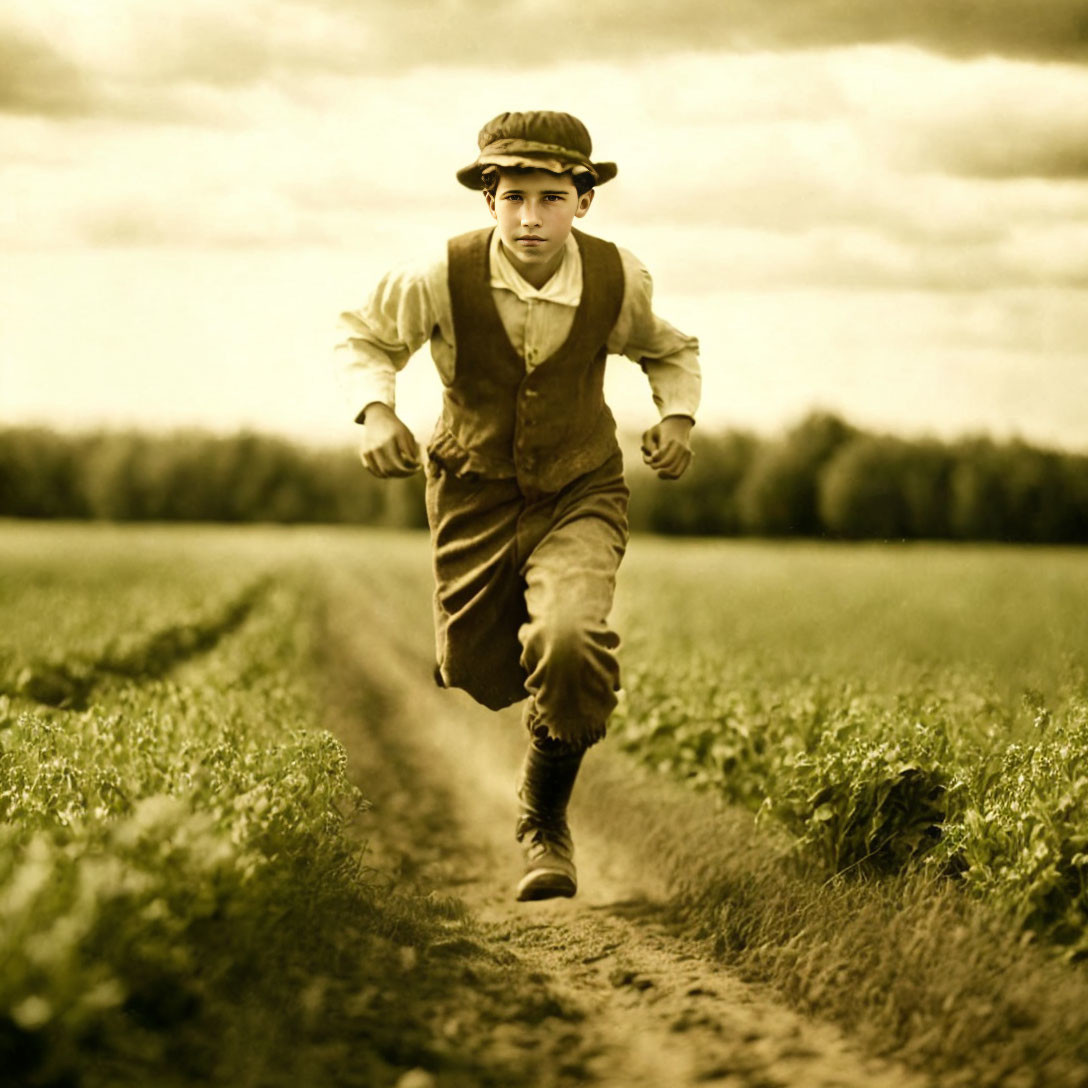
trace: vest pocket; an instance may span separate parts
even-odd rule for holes
[[[435,467],[434,475],[440,475],[443,470],[458,476],[468,462],[468,454],[460,446],[445,424],[444,420],[439,419],[427,448],[427,453],[430,465]]]
[[[491,460],[464,448],[448,427],[444,420],[440,419],[427,447],[429,466],[428,471],[438,475],[444,472],[466,482],[474,482],[482,479],[513,477],[512,464],[509,471],[504,471],[505,466],[492,464]]]

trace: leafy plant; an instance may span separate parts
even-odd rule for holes
[[[1072,646],[1088,653],[1083,637],[1084,557],[1072,552],[1038,556],[1019,552],[894,554],[888,550],[784,549],[773,566],[767,552],[736,546],[676,548],[685,561],[638,582],[629,601],[624,692],[611,726],[620,745],[645,764],[742,804],[793,832],[797,846],[832,872],[894,873],[920,861],[1006,912],[1018,926],[1081,957],[1088,947],[1088,684]],[[726,607],[676,611],[668,602],[697,599],[713,584]],[[916,563],[928,581],[911,582],[906,576]]]

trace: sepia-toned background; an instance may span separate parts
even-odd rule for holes
[[[432,0],[0,0],[0,1084],[127,1088],[607,1088],[781,1085],[785,1088],[1085,1088],[1088,1071],[1088,128],[1088,0]],[[570,806],[580,881],[575,899],[528,905],[513,898],[525,863],[514,835],[525,737],[517,705],[496,714],[434,683],[433,560],[424,527],[423,474],[380,482],[361,467],[331,361],[339,311],[360,304],[387,266],[440,253],[448,236],[488,222],[481,198],[455,183],[481,125],[501,109],[574,111],[620,174],[601,191],[584,226],[633,250],[654,272],[658,312],[702,341],[706,389],[689,472],[666,484],[639,462],[638,436],[655,412],[639,367],[614,359],[610,379],[629,467],[631,535],[608,625],[619,634],[623,684],[606,738],[586,759]],[[439,380],[423,352],[400,380],[398,409],[422,440],[439,406]]]
[[[585,227],[632,249],[654,272],[661,315],[702,338],[705,378],[702,424],[774,431],[819,407],[865,427],[946,438],[977,431],[1081,451],[1088,443],[1088,18],[1080,2],[829,2],[454,2],[312,0],[160,1],[5,0],[0,12],[0,422],[65,428],[199,425],[226,432],[244,426],[325,443],[351,438],[350,414],[339,398],[330,356],[338,310],[359,304],[386,266],[435,252],[449,235],[485,221],[482,201],[452,177],[474,154],[477,128],[500,109],[555,108],[575,112],[590,126],[597,156],[619,162],[619,177],[602,190]],[[422,436],[435,412],[439,387],[428,358],[416,359],[401,380],[401,412]],[[611,381],[622,425],[638,429],[651,421],[652,405],[639,370],[618,362]]]

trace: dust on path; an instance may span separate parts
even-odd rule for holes
[[[525,1075],[516,1085],[599,1085],[614,1088],[842,1088],[921,1085],[927,1082],[900,1067],[860,1055],[836,1028],[807,1020],[713,962],[703,945],[671,924],[665,887],[646,860],[600,839],[579,815],[578,790],[571,810],[581,888],[575,899],[522,904],[512,898],[521,860],[513,837],[515,777],[524,742],[517,711],[492,715],[458,693],[441,692],[429,685],[430,632],[406,632],[398,615],[364,597],[345,581],[333,598],[328,622],[335,663],[355,697],[337,724],[365,793],[375,802],[366,829],[381,863],[439,894],[456,896],[468,905],[491,954],[517,963],[518,993],[509,994],[510,1004],[528,1001],[537,1012],[486,1023],[452,1014],[446,1032],[465,1046],[482,1047]],[[589,754],[580,787],[593,789],[593,772],[608,764],[614,778],[625,757],[607,750],[607,742]],[[693,794],[692,806],[707,803]]]

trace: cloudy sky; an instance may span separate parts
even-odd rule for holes
[[[635,251],[654,273],[658,312],[703,342],[704,424],[774,429],[816,406],[836,410],[860,424],[907,434],[983,431],[1088,450],[1088,0],[507,0],[185,0],[0,0],[0,422],[42,421],[58,425],[247,426],[336,442],[352,434],[330,361],[338,311],[360,304],[385,267],[440,252],[448,235],[489,222],[480,197],[457,185],[453,172],[474,157],[477,129],[501,109],[561,108],[579,114],[593,133],[597,157],[618,161],[620,176],[602,189],[584,226]],[[401,412],[423,437],[438,405],[439,383],[425,351],[400,378]],[[652,422],[653,408],[638,368],[616,359],[610,381],[621,419],[634,428]]]

